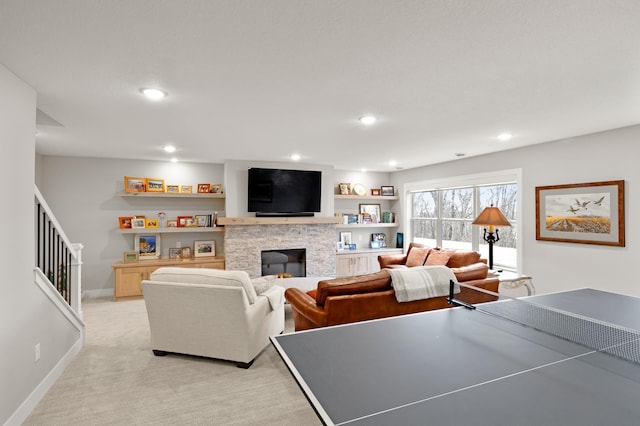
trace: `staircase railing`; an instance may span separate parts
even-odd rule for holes
[[[70,306],[72,310],[82,318],[81,299],[81,257],[83,245],[71,243],[40,192],[34,185],[35,231],[35,245],[36,251],[35,256],[36,266],[48,279],[51,284]]]

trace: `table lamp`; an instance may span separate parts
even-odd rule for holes
[[[491,205],[490,207],[486,207],[474,221],[471,225],[484,226],[483,240],[488,243],[489,249],[489,269],[493,271],[493,244],[499,240],[499,236],[497,226],[512,226],[499,209]],[[495,236],[494,233],[494,228],[495,230]]]

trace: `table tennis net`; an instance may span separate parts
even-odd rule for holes
[[[593,318],[561,310],[551,307],[537,304],[531,301],[513,298],[461,283],[460,286],[498,296],[500,301],[493,303],[487,303],[472,305],[478,311],[492,315],[541,331],[600,352],[606,353],[635,363],[640,364],[640,331],[612,324]]]

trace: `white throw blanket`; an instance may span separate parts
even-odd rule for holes
[[[414,267],[403,269],[389,269],[387,270],[391,277],[391,284],[395,291],[396,298],[398,302],[405,302],[449,295],[449,290],[450,280],[454,280],[454,293],[459,293],[460,289],[455,276],[449,267],[437,265],[439,266],[430,266]]]
[[[284,289],[280,287],[274,286],[265,291],[257,297],[265,296],[268,299],[271,309],[275,310],[281,306],[284,302]]]

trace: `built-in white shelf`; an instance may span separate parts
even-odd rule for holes
[[[165,233],[203,233],[220,232],[224,232],[224,228],[220,227],[172,227],[170,228],[146,228],[124,229],[119,229],[120,232],[124,234],[150,234],[156,233],[160,234]]]
[[[348,229],[359,228],[392,228],[397,227],[400,225],[397,223],[372,223],[370,224],[338,224],[337,223],[336,228],[343,229],[350,228]]]
[[[224,199],[226,194],[206,193],[178,193],[156,192],[122,192],[118,194],[123,197],[156,198],[165,198],[169,197],[176,198],[191,198],[214,199]]]
[[[391,201],[398,200],[400,196],[377,196],[367,195],[363,196],[353,195],[346,195],[334,194],[335,199],[340,199],[359,200],[366,201],[377,200],[381,201],[386,200]]]
[[[218,224],[231,226],[252,225],[266,225],[289,224],[335,224],[342,220],[342,218],[336,217],[304,217],[306,216],[298,217],[254,217],[249,216],[245,217],[218,217]]]

